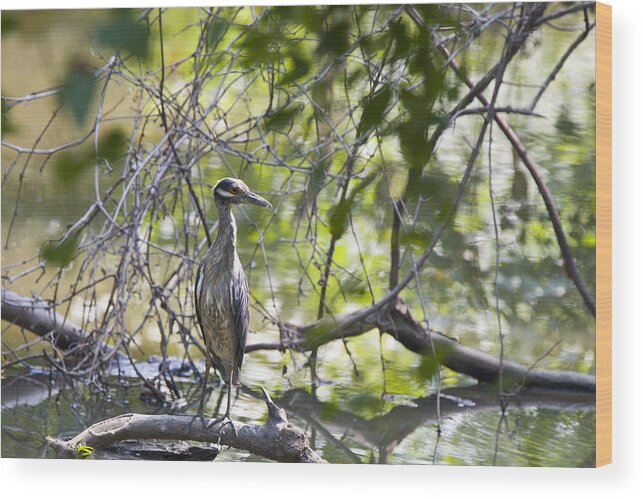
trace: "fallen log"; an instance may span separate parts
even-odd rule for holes
[[[438,362],[453,371],[465,374],[485,383],[497,382],[501,370],[498,358],[462,344],[436,331],[428,331],[426,327],[414,320],[404,302],[400,298],[364,317],[362,310],[333,317],[329,316],[305,326],[300,326],[287,323],[280,324],[280,343],[247,345],[246,352],[267,349],[283,349],[290,348],[301,351],[309,351],[339,339],[360,335],[377,328],[391,335],[408,349],[421,355],[432,355],[434,348]],[[49,336],[59,348],[67,349],[91,337],[76,325],[53,310],[50,304],[41,299],[24,297],[2,287],[2,318],[42,336]],[[516,385],[557,389],[566,389],[595,392],[596,388],[595,376],[571,371],[535,369],[505,359],[502,366],[503,379],[508,387]],[[110,348],[102,344],[101,348]]]
[[[49,337],[57,347],[66,350],[88,339],[82,329],[72,321],[64,317],[55,311],[51,304],[40,298],[31,298],[20,295],[2,286],[1,297],[2,301],[1,318],[20,327],[30,331],[41,337]]]
[[[95,424],[69,440],[48,436],[45,441],[54,449],[58,458],[76,458],[84,449],[91,448],[91,452],[108,447],[119,441],[156,439],[167,440],[186,440],[212,443],[241,449],[280,462],[321,463],[325,462],[309,445],[306,434],[299,428],[288,421],[286,412],[275,404],[264,389],[264,395],[269,414],[266,424],[262,426],[233,422],[229,424],[192,415],[162,415],[124,414]]]

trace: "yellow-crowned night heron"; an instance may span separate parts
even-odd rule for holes
[[[243,359],[247,333],[249,325],[249,293],[247,280],[236,250],[236,240],[237,232],[235,219],[231,211],[232,205],[247,203],[271,208],[271,203],[251,191],[242,180],[231,178],[222,178],[213,188],[214,199],[219,213],[219,221],[217,237],[204,256],[198,268],[195,284],[195,302],[197,316],[207,351],[205,376],[203,382],[203,390],[198,413],[202,414],[209,371],[210,367],[215,367],[228,388],[227,408],[224,417],[219,419],[230,421],[230,411],[232,384],[239,384],[239,374]]]

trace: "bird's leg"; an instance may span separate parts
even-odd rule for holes
[[[198,415],[203,416],[203,410],[206,396],[208,380],[208,376],[210,368],[210,362],[208,358],[206,358],[205,372],[204,376],[203,381],[202,393],[200,403],[197,412]]]
[[[209,428],[219,423],[222,423],[219,432],[220,437],[223,430],[225,426],[230,425],[235,436],[238,436],[236,429],[233,422],[230,417],[231,405],[232,382],[227,383],[227,388],[228,396],[226,410],[224,416],[217,418],[213,419],[208,423],[207,427]]]
[[[219,413],[224,394],[224,389],[220,390],[219,394],[213,414],[213,418],[217,418],[216,417]]]
[[[232,384],[232,383],[233,382],[231,382],[227,384],[228,392],[227,403],[226,412],[224,417],[228,419],[229,419],[231,407]]]

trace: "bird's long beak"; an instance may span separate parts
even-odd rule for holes
[[[245,203],[254,204],[264,207],[272,207],[271,203],[262,197],[250,191],[247,191],[242,199]]]

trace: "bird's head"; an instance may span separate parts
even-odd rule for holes
[[[252,192],[242,180],[233,178],[223,178],[218,181],[213,188],[214,198],[217,205],[226,205],[246,203],[258,205],[264,207],[272,207],[271,203],[260,196]]]

